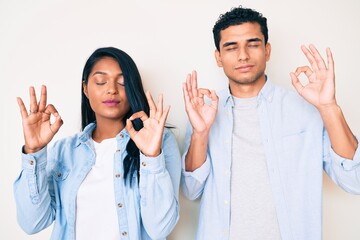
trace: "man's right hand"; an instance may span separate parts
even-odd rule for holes
[[[185,83],[183,83],[183,95],[187,114],[193,129],[193,133],[198,134],[207,134],[209,131],[215,119],[218,107],[218,97],[214,90],[204,89],[202,88],[198,89],[197,84],[197,74],[195,70],[192,73],[188,75]],[[206,104],[204,100],[204,96],[211,98],[211,105]]]
[[[207,144],[209,135],[210,129],[215,119],[217,113],[218,105],[218,97],[215,92],[207,89],[197,89],[197,76],[195,71],[191,72],[193,73],[187,76],[186,83],[183,83],[183,92],[186,111],[191,124],[193,129],[191,140],[185,159],[185,170],[191,172],[202,166],[206,159]],[[204,96],[208,96],[211,100],[211,104],[206,104],[204,100]]]

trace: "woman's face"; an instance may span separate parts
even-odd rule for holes
[[[104,120],[122,121],[130,108],[125,91],[124,78],[120,67],[117,61],[110,57],[104,57],[97,61],[90,72],[87,85],[83,82],[84,92],[89,100],[91,108],[95,112],[96,120],[98,123]]]

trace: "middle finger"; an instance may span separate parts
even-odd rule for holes
[[[309,47],[316,61],[317,65],[319,69],[326,69],[326,66],[324,61],[320,54],[316,48],[312,43]]]
[[[156,111],[156,107],[153,99],[149,91],[146,92],[146,97],[149,105],[150,111],[150,118],[154,118],[157,110]]]
[[[156,113],[155,117],[158,121],[161,117],[163,112],[163,94],[160,94],[158,98],[157,110]]]
[[[302,44],[301,49],[305,55],[309,62],[311,66],[314,71],[318,70],[320,68],[317,65],[316,61],[312,53],[308,48],[303,45]]]

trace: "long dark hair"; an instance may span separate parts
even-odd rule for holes
[[[117,61],[122,71],[124,79],[125,90],[130,109],[123,120],[124,126],[126,123],[126,119],[130,117],[134,112],[143,111],[149,116],[149,107],[143,87],[140,74],[136,65],[132,58],[128,54],[121,50],[113,47],[98,48],[88,59],[83,69],[82,80],[87,86],[88,82],[88,78],[95,64],[101,59],[105,57],[110,57]],[[131,187],[132,183],[131,177],[136,173],[139,181],[139,163],[140,161],[139,150],[131,138],[126,147],[127,155],[123,162],[125,184],[129,178],[130,185]],[[90,123],[95,122],[96,120],[95,114],[91,107],[88,99],[84,93],[83,83],[82,82],[81,93],[82,98],[81,103],[82,125],[82,130]],[[134,127],[138,132],[143,126],[142,121],[136,118],[133,122]]]

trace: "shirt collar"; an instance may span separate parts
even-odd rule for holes
[[[86,142],[91,138],[92,134],[92,133],[96,127],[96,123],[94,122],[89,124],[84,128],[84,129],[79,135],[75,147],[80,146],[78,145],[83,144]],[[116,140],[118,141],[121,139],[130,137],[129,134],[125,128],[123,130],[116,135]]]
[[[258,98],[258,103],[260,103],[262,101],[272,102],[275,88],[273,84],[267,76],[266,77],[266,81],[264,85],[260,91],[257,98]],[[230,87],[227,87],[225,91],[225,102],[224,100],[223,105],[225,108],[228,104],[229,105],[232,107],[234,107],[234,102],[233,97],[230,92]]]

